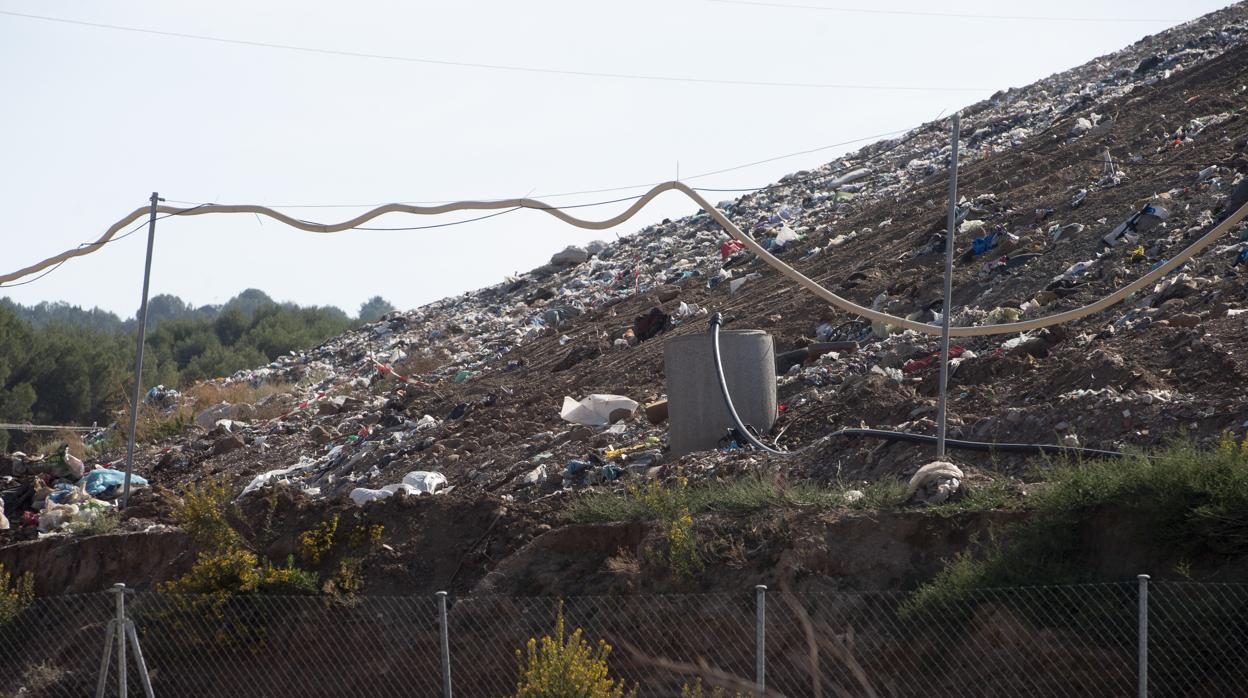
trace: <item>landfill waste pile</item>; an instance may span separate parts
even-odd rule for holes
[[[0,494],[3,498],[4,511],[0,513],[0,530],[8,530],[14,527],[34,529],[40,534],[52,534],[74,529],[81,530],[103,525],[102,521],[116,514],[117,502],[124,490],[124,471],[105,464],[86,465],[82,459],[72,453],[68,444],[61,444],[50,453],[27,454],[19,451],[0,456],[0,469],[7,474],[0,476]],[[142,476],[131,474],[131,488],[146,487],[148,483]],[[102,436],[102,431],[87,438]]]
[[[911,477],[934,456],[929,445],[854,438],[819,439],[841,428],[868,427],[934,435],[940,358],[938,339],[842,313],[794,285],[725,234],[705,212],[644,227],[613,242],[590,241],[555,253],[548,264],[483,289],[402,312],[271,364],[218,379],[217,385],[253,388],[260,399],[199,409],[184,432],[138,446],[135,483],[172,488],[209,477],[228,478],[241,501],[279,484],[315,498],[366,508],[391,497],[491,496],[511,502],[560,502],[588,489],[610,489],[680,473],[693,482],[771,467],[816,482]],[[1248,200],[1248,6],[1235,5],[1030,85],[1004,90],[963,110],[952,318],[954,325],[998,324],[1053,314],[1098,300],[1167,260]],[[1048,443],[1109,449],[1154,445],[1183,431],[1199,441],[1248,430],[1248,228],[1243,226],[1128,301],[1071,323],[1021,335],[956,339],[950,352],[949,437],[979,441]],[[927,124],[716,206],[774,254],[835,292],[865,306],[925,322],[940,321],[950,143],[947,120]],[[780,416],[765,440],[786,450],[817,444],[789,459],[754,451],[727,433],[719,449],[668,458],[662,344],[672,337],[706,332],[711,312],[724,313],[727,329],[763,329],[774,336]],[[55,534],[66,522],[111,505],[121,461],[115,453],[84,465],[11,454],[0,464],[10,538]],[[951,452],[952,463],[925,472],[912,489],[928,501],[946,498],[977,469],[1016,475],[1026,463],[1022,455]],[[148,409],[160,415],[186,409],[187,396],[164,389],[148,393]]]

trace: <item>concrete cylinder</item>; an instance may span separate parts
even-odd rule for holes
[[[690,452],[714,448],[734,424],[722,398],[715,367],[710,333],[703,332],[669,339],[665,345],[665,371],[668,399],[670,456],[676,458]],[[736,409],[743,422],[766,435],[777,419],[777,403],[774,346],[771,335],[761,330],[720,331],[720,346],[726,381]]]

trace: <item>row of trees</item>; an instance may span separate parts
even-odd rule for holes
[[[24,306],[0,298],[0,422],[56,424],[109,424],[114,411],[125,404],[132,382],[136,322],[99,309],[87,310],[61,303]],[[361,323],[374,321],[394,308],[379,296],[363,304],[356,319],[333,306],[302,307],[289,303],[278,304],[259,290],[248,289],[222,306],[192,307],[175,296],[161,295],[150,300],[143,384],[182,387],[199,380],[228,375],[242,368],[261,366],[290,351],[313,347]],[[0,428],[0,451],[19,446],[27,436]]]

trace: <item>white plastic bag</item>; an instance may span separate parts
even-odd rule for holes
[[[290,475],[305,471],[316,463],[304,455],[297,464],[288,468],[271,470],[255,477],[243,490],[239,496],[241,498],[262,487],[266,484],[273,480],[282,481],[288,481]]]
[[[424,493],[434,494],[439,488],[445,487],[447,483],[447,479],[442,473],[427,471],[411,471],[404,476],[402,480],[402,484],[410,486],[415,489],[417,494]]]
[[[775,238],[774,244],[777,246],[784,246],[799,240],[799,236],[796,232],[786,225],[782,225]]]
[[[410,496],[419,496],[423,494],[435,494],[448,483],[443,473],[424,471],[413,471],[405,475],[401,483],[386,485],[380,489],[374,489],[358,487],[353,489],[349,494],[350,499],[359,507],[368,502],[387,498],[401,490]]]
[[[630,416],[640,407],[638,403],[624,396],[604,394],[592,394],[578,402],[569,397],[565,396],[560,415],[562,419],[571,423],[589,426],[605,426]]]

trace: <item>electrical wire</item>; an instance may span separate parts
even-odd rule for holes
[[[977,19],[1018,21],[1044,21],[1067,22],[1108,23],[1156,23],[1179,24],[1185,20],[1109,17],[1093,17],[1014,15],[1005,15],[970,13],[960,13],[925,11],[889,10],[869,8],[840,7],[776,2],[760,0],[707,0],[721,4],[725,4],[822,11],[842,13],[899,16],[910,16],[926,18]]]
[[[491,218],[502,216],[522,209],[545,210],[562,210],[592,207],[640,199],[642,195],[626,197],[603,201],[561,206],[518,206],[482,216],[445,223],[420,226],[397,227],[357,226],[353,229],[369,231],[414,231],[450,227],[472,223]],[[307,224],[316,225],[309,221],[300,221]]]
[[[342,223],[327,225],[293,218],[267,207],[252,205],[228,205],[202,204],[186,209],[157,208],[169,215],[195,215],[212,212],[262,214],[307,232],[330,233],[363,227],[362,223],[389,212],[402,212],[428,215],[460,210],[503,208],[529,208],[545,211],[570,224],[589,229],[600,230],[612,227],[630,218],[652,199],[663,192],[675,189],[683,192],[697,203],[734,237],[767,263],[836,307],[859,316],[930,334],[935,330],[933,326],[867,309],[838,296],[773,256],[740,230],[720,212],[699,196],[696,190],[680,182],[668,182],[656,186],[640,196],[561,207],[528,198],[486,201],[460,201],[429,207],[417,207],[404,204],[383,205]],[[1089,306],[1035,320],[990,326],[996,330],[978,326],[955,328],[954,337],[1020,332],[1047,326],[1052,318],[1065,318],[1051,322],[1067,321],[1096,311],[1120,301],[1128,293],[1161,276],[1154,270],[1127,287]],[[139,208],[113,226],[100,239],[12,273],[0,276],[0,286],[76,256],[91,253],[111,240],[118,229],[140,217],[147,208]],[[635,201],[625,212],[603,221],[592,222],[565,215],[562,210],[601,205],[620,201]],[[845,170],[847,166],[838,171],[814,173],[807,177],[743,191],[759,191],[790,186],[834,175]],[[507,212],[467,220],[437,225],[403,228],[364,228],[380,230],[409,230],[460,225]],[[1182,260],[1211,243],[1209,235],[1189,247]],[[881,158],[905,143],[907,139],[900,139],[871,158]],[[1178,263],[1173,258],[1162,267],[1167,274]],[[96,248],[84,251],[84,247]]]
[[[679,191],[696,203],[731,236],[771,267],[813,294],[841,310],[864,318],[931,335],[939,334],[943,329],[934,325],[892,315],[862,306],[834,293],[773,255],[694,190],[680,182],[669,182],[652,188],[621,213],[601,221],[577,218],[555,207],[527,198],[498,201],[467,201],[432,207],[418,207],[396,204],[379,207],[348,220],[330,224],[304,222],[269,208],[253,205],[215,205],[184,209],[156,206],[157,212],[185,215],[201,215],[217,213],[250,213],[265,216],[307,232],[329,234],[350,230],[387,213],[401,212],[422,215],[435,215],[460,210],[484,210],[521,207],[541,210],[571,225],[587,230],[605,230],[626,222],[656,197],[668,191]],[[1248,215],[1248,202],[1181,252],[1124,287],[1088,305],[1030,320],[990,325],[977,325],[948,328],[951,336],[963,337],[1021,333],[1073,321],[1106,309],[1124,300],[1127,296],[1172,272],[1226,233]],[[80,248],[69,250],[22,269],[0,276],[0,284],[35,273],[73,257],[94,252]],[[119,230],[140,218],[149,210],[142,206],[114,223],[97,242],[102,243],[112,238]]]
[[[882,85],[757,81],[573,70],[471,62],[363,52],[238,39],[143,28],[0,10],[0,15],[111,30],[227,44],[334,56],[392,61],[452,67],[539,74],[691,84],[785,88],[824,89],[843,89],[885,91],[983,92],[987,88],[975,87],[957,87],[937,85]]]
[[[522,207],[515,207],[509,209],[468,219],[445,223],[421,226],[401,227],[381,227],[359,226],[355,229],[370,231],[408,231],[421,230],[451,227],[497,217],[511,213],[520,209]]]
[[[23,431],[61,431],[90,432],[106,430],[109,427],[91,427],[59,425],[20,424],[16,423],[0,423],[0,429],[6,430]]]
[[[453,202],[430,207],[416,207],[404,204],[389,204],[377,207],[346,222],[330,225],[296,219],[264,206],[200,204],[188,209],[159,208],[170,215],[194,215],[207,212],[248,212],[265,215],[308,232],[329,233],[358,228],[373,230],[415,230],[460,225],[511,212],[507,211],[462,221],[427,226],[396,228],[366,227],[361,224],[391,211],[430,215],[458,210],[502,208],[529,208],[546,211],[570,224],[589,229],[600,230],[612,227],[630,218],[655,196],[672,189],[680,190],[696,202],[722,226],[768,264],[838,308],[863,317],[930,334],[934,326],[892,316],[865,308],[838,296],[770,254],[716,209],[698,195],[698,191],[680,182],[658,184],[640,196],[558,207],[528,198],[502,200]],[[1047,326],[1051,318],[1062,318],[1066,321],[1097,311],[1122,300],[1124,294],[1160,277],[1155,270],[1131,285],[1089,306],[1030,321],[995,325],[996,332],[978,326],[955,328],[954,336],[974,336],[1007,332],[1020,332]],[[141,216],[145,209],[138,209],[110,228],[100,240],[79,247],[12,273],[0,276],[0,285],[60,263],[71,257],[91,253],[96,249],[82,251],[83,247],[97,248],[111,240],[116,230]],[[562,214],[562,210],[595,206],[621,201],[634,201],[634,205],[621,214],[603,221],[592,222]],[[755,188],[730,191],[756,191],[792,186],[816,179],[822,179],[844,171],[848,165],[838,171],[813,173],[807,177]],[[872,158],[879,159],[909,141],[903,137],[880,152],[871,154]],[[1185,259],[1209,244],[1212,240],[1207,236],[1188,248]],[[1173,269],[1176,262],[1173,258],[1164,267],[1167,273]],[[723,191],[718,189],[702,188],[706,191]],[[910,130],[916,133],[923,126]]]
[[[26,285],[34,283],[42,279],[58,269],[68,260],[62,260],[36,277],[23,281],[15,283],[0,284],[0,288],[12,288]]]
[[[923,128],[927,123],[914,126],[852,139],[767,158],[747,163],[682,177],[680,181],[689,181],[818,152],[910,132]],[[577,191],[535,195],[539,198],[546,199],[649,188],[663,182],[651,182],[646,183]],[[371,208],[383,205],[388,202],[366,204],[265,204],[271,208]],[[435,205],[453,203],[451,199],[436,201],[401,201],[396,203],[412,205]],[[764,187],[728,189],[694,188],[700,191],[753,191]],[[622,199],[578,205],[582,207],[635,199],[637,196]],[[173,203],[191,204],[195,201],[168,199]],[[490,197],[485,200],[500,200],[506,197]],[[567,206],[562,208],[573,208],[576,206]]]
[[[921,128],[926,124],[919,125],[854,139],[769,158],[739,165],[715,170],[681,178],[681,182],[739,170],[784,159],[813,153],[866,141],[873,141],[878,139],[909,132]]]
[[[77,249],[92,248],[92,253],[105,245],[115,243],[132,235],[149,224],[145,221],[124,233],[106,240],[89,243],[80,243]],[[16,283],[0,283],[0,288],[12,288],[33,283],[47,276],[64,264],[67,260],[63,260],[36,277],[28,280]],[[183,215],[184,211],[159,216],[154,220],[160,220],[177,215]],[[211,204],[200,204],[188,210],[198,209]]]
[[[861,164],[855,165],[847,165],[830,172],[814,172],[804,177],[793,178],[785,182],[779,182],[757,187],[725,188],[693,187],[695,191],[732,193],[739,192],[758,192],[778,188],[798,185],[850,171],[851,167],[861,167],[865,165]],[[889,154],[908,141],[900,137],[896,142],[877,153],[871,155],[871,159],[879,159]],[[928,124],[924,124],[908,129],[903,129],[871,138],[904,133],[916,133]],[[874,175],[871,179],[877,179],[882,175]],[[854,141],[841,144],[843,145]]]

